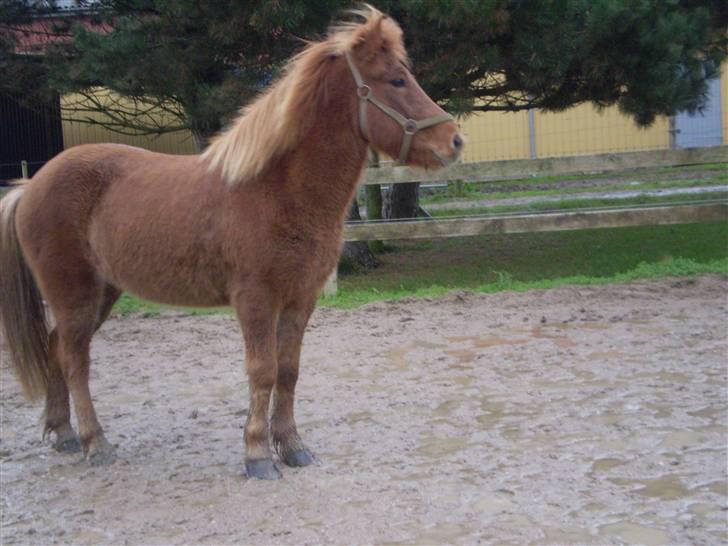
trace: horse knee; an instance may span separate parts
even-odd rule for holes
[[[246,368],[251,387],[267,390],[272,389],[276,382],[278,373],[276,362],[270,359],[251,358],[246,361]]]
[[[72,354],[63,359],[61,367],[64,379],[68,389],[72,392],[79,387],[88,384],[90,368],[88,360],[82,356]]]
[[[279,368],[276,383],[277,389],[286,392],[293,392],[297,383],[299,374],[297,369],[289,368]]]
[[[71,330],[59,331],[54,353],[57,362],[69,387],[71,383],[88,374],[88,369],[90,357],[90,346],[91,336],[85,332],[79,332],[75,329]]]

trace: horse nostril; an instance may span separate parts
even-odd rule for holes
[[[460,150],[463,146],[463,140],[459,134],[456,134],[453,139],[453,146],[455,150]]]

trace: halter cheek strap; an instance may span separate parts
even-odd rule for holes
[[[398,164],[405,164],[411,145],[413,137],[418,131],[444,122],[455,120],[451,115],[446,113],[416,121],[403,115],[373,96],[371,88],[365,84],[361,75],[347,51],[345,56],[357,87],[357,94],[359,101],[359,121],[361,133],[367,142],[371,141],[367,123],[367,103],[371,103],[396,121],[403,129],[403,137],[398,160]]]

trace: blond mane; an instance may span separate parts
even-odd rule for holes
[[[323,93],[323,83],[328,58],[332,55],[342,55],[364,41],[372,31],[378,32],[382,41],[401,61],[406,61],[406,55],[402,41],[402,33],[396,22],[368,4],[361,9],[350,12],[359,18],[359,22],[345,22],[331,27],[325,41],[310,43],[305,49],[290,60],[284,70],[282,78],[242,111],[226,130],[216,137],[202,155],[203,159],[209,161],[210,169],[220,169],[225,180],[231,186],[247,182],[259,175],[278,157],[295,147],[314,121]]]

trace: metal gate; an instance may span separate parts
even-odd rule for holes
[[[21,105],[19,101],[3,96],[0,100],[0,182],[21,177],[21,161],[27,162],[30,177],[46,162],[64,149],[60,111],[60,104],[58,96],[47,104],[31,108]]]
[[[682,148],[717,146],[723,144],[721,106],[721,98],[720,79],[715,79],[709,82],[709,97],[703,112],[694,114],[680,113],[675,117],[675,147]],[[722,77],[728,77],[725,73]]]

